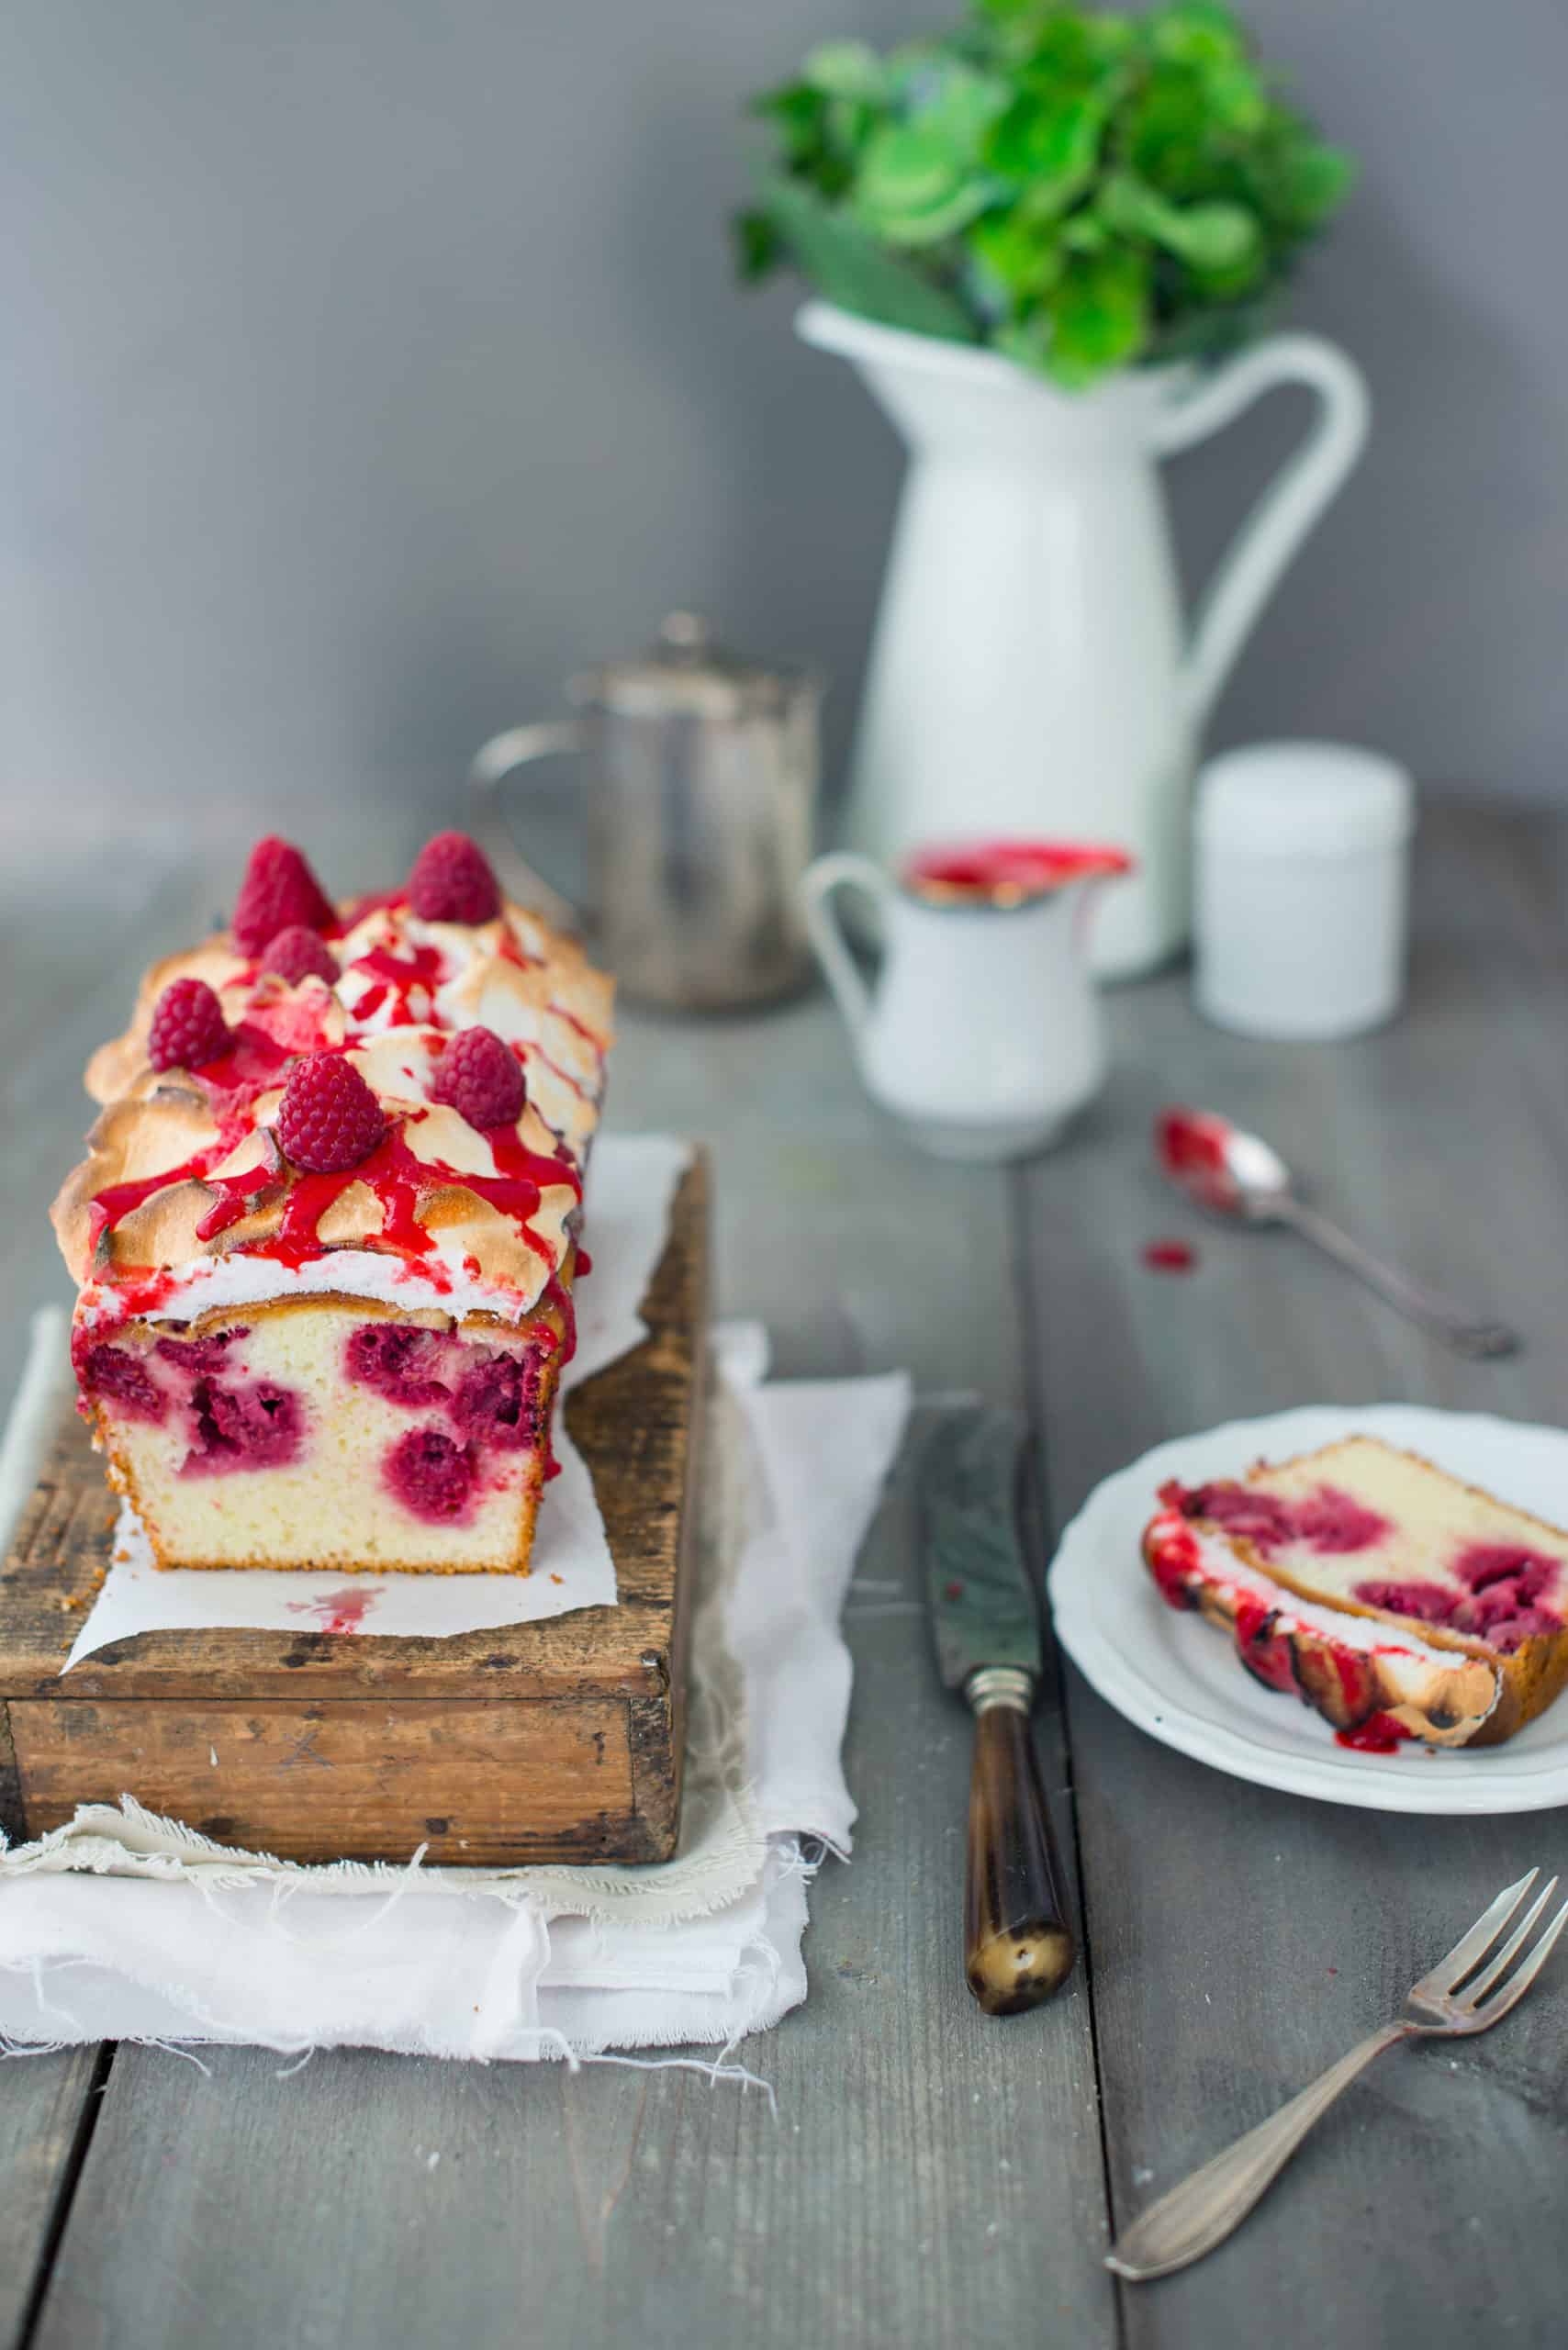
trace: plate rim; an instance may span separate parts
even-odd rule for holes
[[[1180,1686],[1159,1688],[1105,1636],[1092,1609],[1084,1569],[1091,1566],[1097,1519],[1117,1514],[1121,1501],[1141,1484],[1150,1511],[1158,1482],[1180,1472],[1178,1456],[1195,1445],[1252,1443],[1260,1453],[1302,1423],[1329,1421],[1339,1435],[1361,1429],[1415,1445],[1423,1430],[1464,1427],[1561,1447],[1568,1473],[1568,1430],[1545,1423],[1406,1403],[1348,1406],[1307,1403],[1167,1438],[1098,1482],[1061,1532],[1045,1582],[1058,1642],[1097,1694],[1145,1735],[1227,1775],[1313,1800],[1351,1807],[1424,1816],[1476,1817],[1554,1808],[1568,1804],[1568,1713],[1556,1756],[1529,1774],[1506,1763],[1507,1748],[1431,1757],[1432,1783],[1388,1774],[1385,1759],[1334,1747],[1323,1754],[1283,1752],[1193,1713]],[[1148,1587],[1136,1551],[1127,1563],[1141,1591]]]

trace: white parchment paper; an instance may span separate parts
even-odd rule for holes
[[[531,1621],[617,1600],[614,1566],[588,1467],[569,1438],[558,1412],[554,1440],[562,1472],[545,1489],[529,1575],[444,1575],[158,1570],[143,1530],[129,1508],[122,1512],[111,1570],[69,1653],[62,1673],[107,1643],[150,1630],[220,1627],[441,1638]],[[584,1235],[594,1270],[577,1288],[577,1350],[562,1381],[566,1394],[645,1337],[640,1305],[666,1243],[673,1191],[692,1158],[689,1142],[664,1136],[601,1136],[592,1156],[585,1190]]]

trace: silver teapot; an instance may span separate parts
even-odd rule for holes
[[[716,1011],[762,1004],[801,988],[811,970],[800,883],[812,854],[822,682],[806,672],[773,671],[745,663],[717,646],[699,617],[679,611],[666,619],[655,645],[640,659],[603,664],[575,677],[566,688],[578,718],[510,729],[487,742],[473,759],[469,780],[487,799],[487,840],[514,894],[568,927],[579,927],[576,912],[521,859],[499,806],[502,785],[522,766],[554,753],[580,752],[588,763],[585,807],[595,945],[630,998],[680,1010]]]

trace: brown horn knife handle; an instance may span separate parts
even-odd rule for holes
[[[989,2015],[1023,2013],[1052,1996],[1071,1972],[1076,1950],[1060,1890],[1060,1871],[1053,1841],[1027,1712],[1034,1689],[1028,1673],[1000,1665],[971,1674],[964,1692],[977,1718],[969,1818],[965,1928],[967,1980],[974,1998]]]

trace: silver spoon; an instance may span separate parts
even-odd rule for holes
[[[1374,1256],[1295,1193],[1290,1169],[1271,1146],[1213,1113],[1171,1106],[1156,1122],[1155,1143],[1161,1168],[1170,1181],[1208,1210],[1255,1225],[1284,1224],[1315,1244],[1410,1319],[1469,1358],[1488,1359],[1514,1353],[1521,1343],[1517,1334],[1501,1323],[1475,1318]]]

